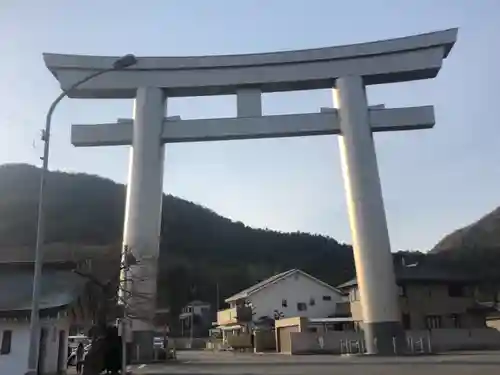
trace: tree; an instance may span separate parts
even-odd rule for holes
[[[95,371],[106,369],[113,371],[119,370],[121,366],[122,346],[116,327],[107,325],[109,321],[120,318],[122,329],[126,332],[122,334],[122,340],[126,335],[130,320],[143,320],[149,322],[153,320],[155,310],[151,308],[154,304],[153,294],[141,292],[137,286],[148,280],[148,274],[144,270],[148,271],[157,266],[154,260],[149,261],[143,258],[138,260],[129,247],[124,245],[121,261],[117,270],[104,282],[90,272],[75,269],[74,272],[90,280],[92,284],[100,290],[96,324],[91,328],[92,347],[86,358],[86,367],[91,375]]]

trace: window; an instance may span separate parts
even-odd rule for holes
[[[406,297],[407,297],[407,293],[406,286],[398,286],[398,290],[399,296]]]
[[[287,307],[287,300],[286,299],[282,299],[282,307]]]
[[[461,322],[460,315],[458,314],[451,314],[450,317],[452,321],[453,327],[456,328],[461,328]]]
[[[350,293],[350,300],[351,302],[360,300],[359,299],[359,292],[358,288],[353,288]]]
[[[362,330],[361,322],[357,321],[354,321],[353,323],[354,327],[354,331],[357,332],[361,332]]]
[[[403,313],[402,316],[402,321],[403,329],[407,330],[411,329],[411,321],[410,314],[406,313]]]
[[[426,316],[425,319],[426,328],[430,330],[431,329],[438,329],[442,327],[441,316],[433,315],[428,315],[430,316]]]
[[[5,355],[10,354],[11,350],[12,332],[11,330],[7,330],[3,331],[1,344],[0,351],[0,355]]]
[[[459,284],[452,284],[448,286],[448,295],[451,297],[464,297],[465,295],[464,290],[464,286]]]
[[[323,327],[325,332],[330,332],[334,330],[335,330],[335,326],[336,324],[327,323],[326,325],[325,323]]]
[[[343,331],[344,329],[344,325],[341,323],[337,323],[333,325],[333,331]]]
[[[302,302],[298,302],[300,303],[297,303],[297,310],[300,311],[306,311],[307,309],[307,304]]]
[[[323,296],[322,299],[324,301],[330,301],[332,300],[331,296]]]
[[[310,306],[314,306],[315,304],[315,299],[314,298],[310,298],[309,304]]]

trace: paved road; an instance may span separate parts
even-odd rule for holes
[[[178,361],[174,363],[159,365],[133,366],[133,374],[163,375],[176,374],[237,375],[321,375],[325,374],[346,375],[442,375],[498,375],[500,371],[500,352],[465,353],[444,355],[398,358],[366,357],[346,357],[322,355],[300,356],[289,356],[277,354],[267,354],[263,355],[220,352],[178,352]]]

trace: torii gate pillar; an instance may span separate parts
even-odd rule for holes
[[[126,300],[125,307],[132,315],[132,338],[134,350],[134,355],[144,361],[153,360],[153,350],[152,346],[154,330],[153,323],[156,307],[157,266],[159,253],[163,188],[164,145],[160,138],[162,134],[166,100],[164,92],[161,88],[149,87],[138,88],[134,105],[133,133],[126,201],[123,242],[125,248],[129,250],[137,260],[137,265],[131,265],[125,276],[126,280],[126,289],[122,295]]]
[[[349,76],[336,79],[336,87],[333,91],[334,97],[334,104],[339,113],[341,133],[338,138],[341,157],[341,161],[353,247],[357,279],[362,304],[363,320],[367,353],[393,353],[404,348],[404,333],[400,320],[396,286],[386,217],[372,132],[369,123],[369,115],[365,87],[360,76]]]

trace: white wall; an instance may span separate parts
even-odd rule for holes
[[[204,314],[202,313],[207,310],[210,311],[210,305],[208,304],[204,305],[198,305],[192,306],[192,312],[195,314],[200,315]]]
[[[268,316],[272,318],[275,310],[282,312],[285,317],[292,317],[301,316],[311,318],[323,318],[335,313],[336,303],[342,301],[342,296],[333,290],[300,273],[296,273],[274,284],[272,284],[258,292],[248,298],[253,303],[255,314],[253,319],[258,319],[262,316]],[[297,305],[300,301],[307,305],[307,310],[298,312]],[[331,296],[331,301],[323,301],[323,296]],[[282,306],[282,299],[287,299],[287,307]],[[311,297],[315,300],[314,306],[309,305]]]
[[[63,355],[64,361],[64,365],[66,364],[67,352],[68,343],[67,340],[69,325],[66,319],[60,319],[58,320],[44,321],[44,326],[47,330],[46,343],[46,356],[43,370],[45,374],[46,373],[54,373],[58,370],[59,346],[59,331],[64,329],[65,333],[63,345],[64,351]]]
[[[29,325],[27,322],[21,323],[2,322],[0,324],[0,336],[2,336],[4,330],[12,330],[11,350],[10,354],[4,355],[0,355],[0,374],[23,375],[27,369],[28,346],[29,340]]]
[[[211,309],[211,304],[206,304],[200,305],[196,304],[198,305],[188,305],[183,308],[181,313],[179,317],[182,318],[187,316],[191,316],[191,314],[199,315],[203,316],[209,314]]]
[[[24,375],[27,369],[27,364],[29,340],[29,322],[14,322],[4,321],[0,323],[0,337],[4,330],[12,330],[11,352],[7,355],[0,355],[0,375]],[[67,337],[69,326],[67,320],[63,319],[56,320],[44,321],[42,323],[47,330],[46,343],[46,354],[43,373],[56,373],[58,368],[59,330],[65,330],[64,347],[63,357],[65,366],[67,355]]]

